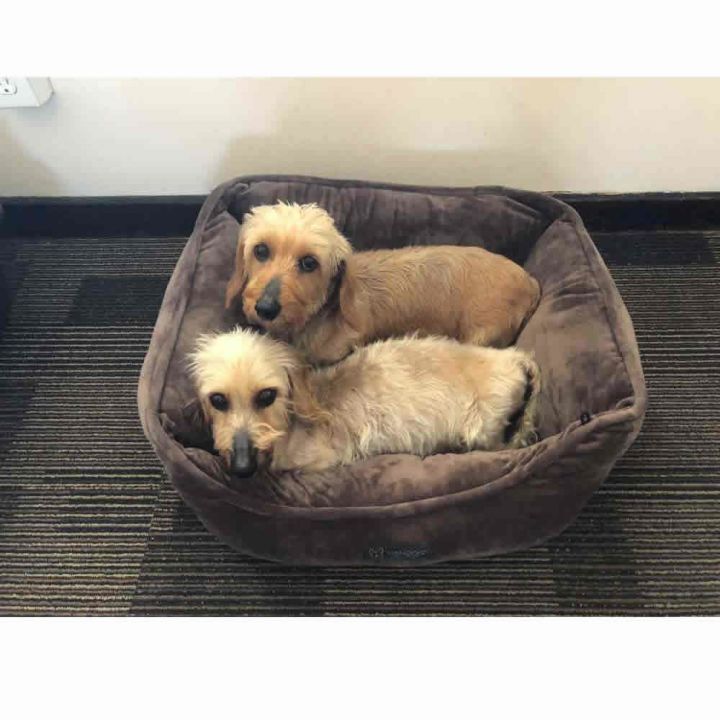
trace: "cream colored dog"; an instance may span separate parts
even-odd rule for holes
[[[226,305],[229,309],[239,302],[248,321],[297,346],[313,363],[331,363],[373,340],[419,332],[425,335],[443,335],[472,344],[504,347],[511,344],[538,304],[540,293],[537,281],[511,260],[478,247],[428,246],[354,253],[348,240],[340,234],[328,213],[316,205],[279,204],[256,207],[246,215],[240,229],[234,272],[226,289]]]
[[[255,473],[259,463],[269,463],[273,470],[319,470],[384,453],[410,453],[423,456],[442,451],[482,449],[492,450],[529,444],[532,438],[535,401],[539,387],[538,368],[531,358],[520,350],[483,348],[437,337],[392,339],[367,345],[332,367],[314,369],[302,364],[297,351],[287,344],[244,328],[230,332],[200,338],[190,362],[203,412],[211,424],[215,446],[234,475],[244,477]]]

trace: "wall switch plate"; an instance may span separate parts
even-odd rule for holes
[[[38,107],[44,104],[49,99],[53,91],[49,78],[20,78],[0,77],[0,108],[19,107]]]

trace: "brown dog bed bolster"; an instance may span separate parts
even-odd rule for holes
[[[533,545],[564,530],[640,431],[646,404],[646,390],[632,323],[610,275],[575,211],[560,201],[541,194],[496,187],[438,188],[281,176],[249,176],[224,183],[208,197],[168,285],[141,374],[138,397],[142,426],[176,488],[209,530],[240,551],[283,562],[309,564],[418,564],[501,553]],[[187,355],[200,333],[231,328],[233,320],[224,309],[225,284],[231,275],[240,219],[251,207],[276,201],[317,202],[332,215],[340,231],[360,250],[416,244],[477,245],[505,255],[524,266],[541,283],[541,304],[518,338],[518,347],[533,351],[544,378],[539,403],[540,442],[525,449],[430,456],[386,455],[324,473],[285,473],[275,476],[262,475],[233,488],[212,447],[211,437],[198,416],[194,391],[187,369]]]

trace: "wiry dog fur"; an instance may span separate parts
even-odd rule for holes
[[[537,281],[510,259],[477,247],[427,246],[353,253],[350,243],[339,232],[327,212],[315,205],[279,204],[255,207],[244,219],[240,231],[234,272],[226,290],[226,306],[231,307],[240,300],[246,319],[298,347],[312,363],[333,363],[356,348],[374,340],[417,332],[427,335],[442,335],[473,344],[503,347],[510,345],[538,304],[540,293]],[[272,280],[279,288],[280,315],[269,322],[256,314],[256,303]],[[309,255],[317,259],[319,266],[314,272],[301,272],[298,260]],[[260,261],[254,256],[254,249],[260,242],[268,246],[269,258]]]
[[[410,337],[374,342],[329,368],[312,368],[302,363],[295,349],[270,337],[241,328],[231,332],[201,338],[190,361],[202,407],[211,423],[215,447],[231,467],[235,435],[249,436],[261,459],[275,470],[305,469],[319,470],[383,453],[409,453],[424,456],[441,451],[481,449],[493,450],[529,444],[533,439],[535,405],[540,381],[535,362],[521,350],[482,348],[439,337]],[[257,409],[257,394],[268,387],[277,390],[276,400],[269,408]],[[223,412],[213,408],[208,399],[219,392],[227,398],[228,407]]]

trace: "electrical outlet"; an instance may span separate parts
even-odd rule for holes
[[[17,93],[17,86],[8,78],[0,77],[0,95],[13,95]]]
[[[53,90],[48,78],[18,78],[0,77],[0,109],[12,107],[38,107],[44,104],[51,97]]]

